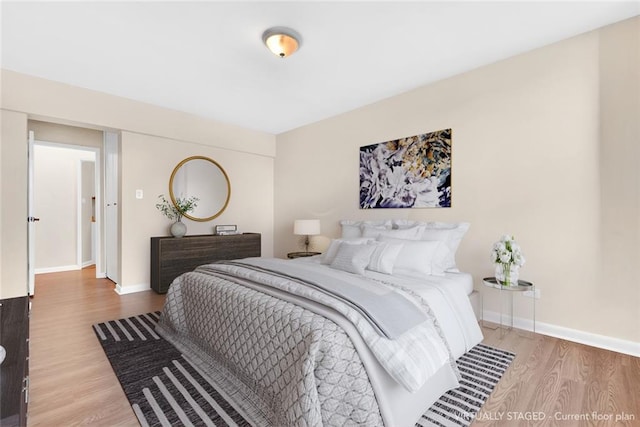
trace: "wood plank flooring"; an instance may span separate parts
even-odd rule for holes
[[[32,303],[30,326],[30,399],[28,411],[28,427],[47,427],[92,425],[99,426],[139,426],[137,420],[92,329],[91,324],[161,309],[165,298],[151,291],[119,296],[114,290],[114,283],[106,279],[95,279],[95,269],[89,268],[79,271],[36,275],[36,288]]]
[[[513,330],[504,335],[501,331],[484,328],[485,343],[516,353],[516,358],[476,418],[474,426],[640,426],[640,358],[630,356],[538,334],[532,339],[523,337],[519,331]]]
[[[36,280],[36,295],[32,300],[31,335],[29,427],[83,426],[138,426],[137,421],[91,327],[95,323],[161,309],[165,297],[148,291],[120,296],[115,293],[113,283],[104,279],[96,279],[93,268],[80,271],[39,275]],[[479,426],[640,426],[640,359],[541,335],[523,336],[516,330],[505,333],[484,328],[485,343],[517,353],[515,360],[472,425]]]

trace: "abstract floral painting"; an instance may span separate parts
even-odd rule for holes
[[[451,207],[451,129],[437,131],[360,147],[360,208],[412,208],[435,207]]]

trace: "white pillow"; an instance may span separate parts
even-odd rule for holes
[[[395,219],[393,220],[392,221],[392,228],[395,229],[403,229],[421,225],[425,225],[428,223],[414,220],[400,219]]]
[[[445,229],[453,229],[462,228],[466,230],[468,229],[470,224],[465,222],[456,223],[442,222],[432,221],[424,224],[426,228]]]
[[[448,250],[442,252],[442,255],[439,261],[443,270],[457,271],[455,256],[458,248],[464,236],[470,227],[470,223],[429,223],[426,228],[422,236],[422,240],[440,240]]]
[[[435,262],[439,248],[441,243],[437,241],[411,240],[401,240],[380,236],[379,241],[394,243],[402,243],[402,248],[396,259],[393,268],[393,275],[399,275],[417,278],[424,278],[431,275],[443,275],[444,273]]]
[[[463,238],[471,224],[464,222],[457,223],[439,222],[424,222],[412,220],[397,219],[392,221],[394,230],[401,230],[419,226],[423,226],[425,230],[420,240],[441,240],[448,249],[449,253],[441,253],[438,263],[446,270],[453,271],[458,271],[455,261],[455,256],[458,248]]]
[[[383,229],[366,226],[362,228],[362,236],[376,238],[380,236],[402,239],[419,240],[424,232],[424,227],[420,226],[412,227],[404,229]]]
[[[326,251],[322,255],[320,260],[322,264],[331,264],[335,257],[342,242],[347,242],[353,244],[365,244],[373,240],[369,238],[351,238],[349,239],[332,239]]]
[[[369,263],[371,256],[375,249],[374,245],[360,244],[353,244],[342,242],[339,247],[336,256],[329,266],[332,268],[337,269],[356,274],[364,275],[365,269]]]
[[[391,229],[383,225],[363,225],[360,227],[361,231],[361,236],[364,237],[376,238],[380,233],[387,231],[391,231]]]
[[[362,226],[381,226],[387,229],[391,229],[392,225],[391,220],[383,220],[361,221],[345,220],[341,220],[340,224],[342,228],[342,238],[347,238],[362,237]]]
[[[393,267],[398,256],[403,246],[401,243],[396,243],[376,241],[372,241],[367,243],[375,248],[371,256],[367,269],[378,272],[391,275],[393,271]]]

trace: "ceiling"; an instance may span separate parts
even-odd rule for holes
[[[210,1],[188,2],[3,2],[1,6],[2,32],[2,68],[107,93],[275,134],[351,110],[406,91],[615,22],[640,14],[640,2],[587,1],[545,2],[420,1],[406,2],[328,2]],[[286,26],[295,30],[303,37],[300,51],[288,58],[277,58],[261,42],[262,32],[273,26]]]

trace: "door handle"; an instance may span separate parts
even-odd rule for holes
[[[40,221],[40,218],[30,216],[29,218],[28,216],[28,222],[35,222]]]

